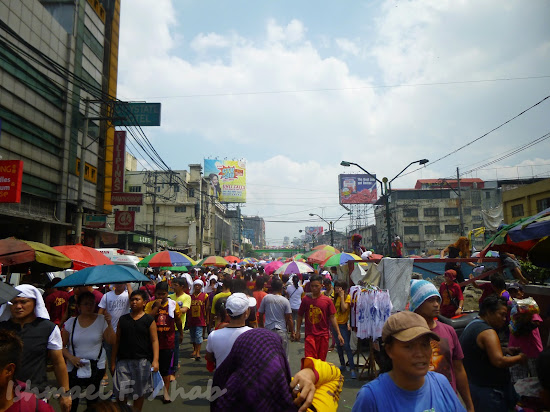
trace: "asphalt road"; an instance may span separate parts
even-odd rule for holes
[[[175,385],[180,394],[171,404],[163,404],[160,397],[154,400],[145,401],[143,412],[164,412],[181,411],[182,406],[187,410],[201,412],[209,411],[209,401],[205,398],[208,391],[208,382],[212,377],[212,373],[208,372],[204,358],[206,342],[203,343],[202,350],[203,359],[199,362],[189,358],[193,349],[187,331],[180,349],[180,368],[176,376]],[[361,386],[367,382],[366,380],[351,380],[349,372],[344,372],[344,387],[340,397],[339,406],[339,411],[348,411],[352,408],[357,392]],[[292,375],[300,369],[300,361],[304,354],[303,332],[302,334],[302,342],[290,342],[290,364]],[[337,350],[328,353],[327,361],[339,365]],[[85,405],[80,404],[78,411],[85,411]],[[59,412],[58,403],[54,401],[52,405]]]

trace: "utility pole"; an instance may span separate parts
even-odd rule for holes
[[[332,221],[330,222],[329,223],[330,236],[331,242],[331,246],[334,247],[334,225]]]
[[[157,173],[158,172],[154,171],[154,177],[153,198],[153,253],[157,252],[157,243],[156,224],[156,207],[157,201],[156,203],[157,197]]]
[[[83,192],[85,168],[85,154],[89,122],[89,108],[90,102],[88,98],[84,99],[85,105],[84,120],[83,133],[81,147],[79,170],[79,174],[77,198],[77,211],[75,237],[75,244],[82,243],[82,235],[83,209]]]
[[[240,205],[237,206],[238,224],[238,235],[239,249],[239,253],[242,257],[242,240],[241,242],[242,236],[242,229],[241,214],[241,210]]]
[[[203,216],[204,200],[204,196],[202,188],[202,176],[200,176],[199,185],[199,249],[197,252],[197,257],[201,259],[203,258],[203,236],[204,220]]]
[[[385,176],[383,179],[384,187],[385,207],[386,211],[387,236],[387,239],[388,255],[391,255],[392,250],[391,227],[391,216],[389,202],[390,191],[389,193],[387,184],[388,180]]]
[[[459,169],[457,166],[457,181],[458,191],[459,207],[460,227],[460,232],[461,236],[464,236],[464,225],[463,210],[462,205],[461,190],[460,177],[459,173]]]

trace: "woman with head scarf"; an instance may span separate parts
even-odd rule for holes
[[[23,352],[20,366],[16,374],[16,379],[25,382],[30,381],[30,388],[36,388],[41,392],[47,387],[47,357],[51,359],[58,385],[66,391],[67,395],[60,396],[60,405],[63,412],[69,411],[72,403],[69,394],[69,380],[66,366],[62,352],[63,345],[60,330],[50,319],[43,300],[39,290],[33,286],[25,284],[15,287],[21,293],[9,303],[3,306],[3,312],[0,316],[0,329],[14,330],[23,342]]]
[[[256,328],[243,333],[235,341],[230,353],[216,371],[213,380],[213,386],[228,390],[222,395],[211,402],[211,411],[259,410],[263,412],[308,411],[318,411],[335,412],[338,407],[338,400],[342,389],[343,379],[339,369],[333,365],[314,358],[303,358],[302,363],[302,370],[292,378],[287,358],[280,337],[273,332],[262,328]]]

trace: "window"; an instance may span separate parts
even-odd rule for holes
[[[129,188],[129,192],[138,193],[142,192],[141,191],[141,186],[130,186]]]
[[[182,213],[186,212],[186,206],[175,206],[175,213]]]
[[[407,235],[418,235],[419,233],[419,227],[417,226],[404,226],[404,234]]]
[[[140,212],[140,207],[138,206],[129,206],[128,209],[128,211]]]
[[[550,198],[544,198],[546,199],[541,199],[536,201],[537,211],[537,213],[542,211],[550,207]]]
[[[195,196],[195,192],[194,188],[189,188],[188,191],[188,197],[193,197]]]
[[[160,208],[161,207],[157,206],[155,208],[155,213],[160,213]]]
[[[472,208],[464,208],[463,211],[464,216],[470,216],[472,213]]]
[[[403,212],[403,216],[406,217],[418,217],[418,209],[404,209]]]
[[[491,192],[487,191],[485,193],[485,197],[486,199],[490,199],[491,197]]]
[[[439,215],[439,209],[437,208],[425,208],[424,211],[424,217],[438,217]]]
[[[427,225],[429,226],[425,226],[425,234],[430,235],[436,235],[440,234],[440,227],[437,225]]]
[[[481,192],[478,190],[475,190],[471,191],[471,201],[473,205],[477,205],[481,204]]]
[[[448,234],[455,234],[460,232],[460,226],[458,225],[445,225],[445,233]]]
[[[160,186],[156,186],[155,189],[155,190],[157,193],[161,191],[161,187]]]
[[[174,187],[174,192],[176,193],[180,192],[180,188],[178,184],[175,184]]]
[[[459,211],[458,208],[444,208],[444,216],[457,216],[459,215]]]
[[[520,205],[513,205],[511,208],[512,217],[520,217],[524,215],[523,204],[518,204]]]

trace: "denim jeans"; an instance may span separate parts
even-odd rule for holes
[[[350,369],[355,369],[355,366],[353,358],[353,354],[350,345],[350,332],[348,328],[347,324],[338,324],[340,333],[344,339],[344,344],[342,347],[337,337],[337,333],[332,327],[332,333],[336,340],[336,346],[338,353],[341,365],[345,367],[346,363],[344,357],[344,349],[348,359]]]

